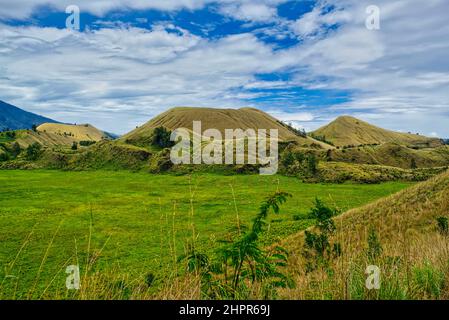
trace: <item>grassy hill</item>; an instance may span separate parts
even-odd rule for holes
[[[218,129],[222,134],[224,139],[225,129],[252,129],[256,130],[261,129],[278,129],[279,135],[279,139],[283,141],[296,141],[303,145],[308,145],[315,144],[325,148],[333,148],[330,146],[306,136],[302,136],[292,128],[283,123],[264,112],[253,108],[231,109],[197,108],[187,107],[177,107],[169,110],[161,114],[140,127],[123,136],[121,139],[134,144],[142,144],[149,141],[154,129],[162,126],[170,130],[181,128],[192,130],[193,121],[202,121],[202,131],[212,128]]]
[[[414,149],[395,143],[386,143],[378,146],[366,146],[332,150],[329,154],[328,158],[332,161],[363,164],[370,164],[392,166],[406,169],[411,168],[425,168],[443,166],[449,165],[449,146],[440,146],[433,148]]]
[[[74,141],[99,141],[108,137],[106,134],[93,126],[89,124],[75,125],[63,124],[45,123],[37,127],[37,131],[45,133],[50,133],[61,136],[73,138]]]
[[[421,148],[436,147],[443,144],[440,139],[426,137],[415,134],[396,132],[380,128],[358,119],[348,116],[341,116],[327,125],[312,132],[312,136],[317,136],[331,142],[336,146],[348,146],[371,145],[389,143],[395,143],[410,147]]]
[[[287,270],[292,274],[297,285],[295,289],[286,289],[281,292],[281,297],[291,299],[449,299],[449,235],[444,227],[444,223],[438,227],[438,217],[442,221],[449,216],[449,171],[446,172],[391,196],[381,199],[362,207],[350,210],[336,219],[337,232],[331,240],[340,243],[342,251],[341,256],[332,260],[326,270],[321,268],[311,272],[305,272],[305,257],[301,254],[304,241],[303,231],[285,241],[292,254]],[[381,290],[368,291],[365,286],[365,270],[368,265],[380,266],[381,272]],[[374,249],[377,254],[373,255]]]

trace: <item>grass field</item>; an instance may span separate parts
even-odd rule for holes
[[[279,189],[294,195],[283,207],[279,216],[271,218],[268,235],[264,240],[269,244],[310,225],[313,221],[297,218],[307,213],[315,197],[319,197],[329,204],[344,210],[357,207],[405,188],[410,183],[392,182],[374,185],[340,184],[304,184],[293,178],[278,176],[243,175],[227,176],[208,174],[199,174],[191,176],[155,175],[140,173],[100,171],[89,172],[37,171],[0,171],[0,298],[26,298],[67,297],[65,286],[65,267],[71,264],[80,265],[81,273],[100,271],[126,275],[126,281],[142,282],[150,272],[156,276],[155,287],[170,275],[182,270],[175,258],[184,252],[185,246],[194,237],[198,247],[205,251],[210,250],[236,226],[237,218],[246,224],[251,220],[265,196]]]

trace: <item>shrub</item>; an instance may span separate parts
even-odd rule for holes
[[[7,153],[0,153],[0,162],[4,161],[8,161],[9,159],[9,157]]]
[[[73,150],[77,150],[78,148],[78,143],[74,141],[72,144],[71,149]]]
[[[80,147],[81,146],[85,146],[86,147],[92,145],[96,143],[96,141],[92,141],[88,140],[84,141],[85,140],[79,142]]]
[[[449,234],[449,225],[448,218],[443,216],[441,216],[436,219],[437,221],[437,222],[438,229],[441,235],[448,236]]]
[[[41,146],[39,143],[35,142],[27,147],[26,152],[26,159],[29,160],[37,160],[41,154]]]
[[[154,131],[151,138],[151,143],[153,146],[157,146],[161,148],[169,148],[173,146],[174,142],[170,140],[171,132],[164,127],[159,127],[154,130]]]
[[[12,157],[15,158],[20,154],[21,150],[21,149],[20,145],[16,142],[15,141],[12,145],[11,152]]]
[[[331,243],[330,236],[336,232],[335,224],[332,218],[340,212],[336,209],[330,208],[323,202],[317,198],[315,200],[315,205],[311,210],[308,217],[316,220],[315,227],[319,232],[309,231],[305,231],[305,241],[304,245],[303,256],[306,260],[306,271],[309,272],[321,267],[326,267],[329,265],[329,261],[334,257],[341,255],[341,245],[338,243]]]

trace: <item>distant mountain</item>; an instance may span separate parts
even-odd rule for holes
[[[155,128],[162,126],[170,130],[181,128],[192,130],[193,121],[201,121],[202,125],[202,131],[213,128],[219,130],[225,137],[225,129],[252,129],[256,130],[261,129],[278,129],[279,139],[285,141],[293,140],[298,142],[302,145],[310,145],[314,143],[325,147],[331,147],[306,136],[303,136],[292,128],[262,111],[253,108],[231,109],[205,108],[183,107],[177,107],[169,110],[159,115],[140,127],[121,137],[121,140],[129,142],[133,144],[143,144],[149,140]]]
[[[46,122],[53,123],[59,123],[56,121],[48,118],[29,112],[23,110],[10,104],[4,102],[0,100],[0,131],[8,128],[12,130],[25,129],[31,129],[33,125],[39,125]]]
[[[348,116],[341,116],[327,125],[313,132],[311,135],[333,143],[336,147],[351,146],[374,144],[395,143],[409,147],[416,148],[437,147],[443,144],[442,140],[437,138],[430,138],[416,134],[396,132],[380,128],[358,119]]]

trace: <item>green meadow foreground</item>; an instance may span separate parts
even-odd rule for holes
[[[90,172],[38,171],[0,171],[0,298],[28,299],[76,297],[77,292],[65,290],[66,266],[79,264],[82,278],[95,273],[100,274],[110,280],[108,285],[120,288],[120,296],[114,298],[130,298],[127,294],[136,286],[146,286],[155,292],[170,279],[182,274],[185,268],[178,258],[194,240],[198,249],[208,252],[217,247],[219,240],[227,238],[237,225],[249,225],[264,198],[277,190],[289,192],[293,197],[282,207],[281,214],[270,216],[268,231],[263,240],[267,245],[314,224],[305,217],[316,196],[343,211],[363,205],[408,187],[411,183],[393,182],[371,185],[347,184],[304,184],[297,179],[280,176],[196,174],[192,176],[154,175],[142,173],[100,171]]]

